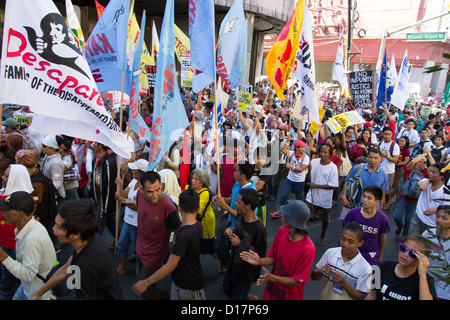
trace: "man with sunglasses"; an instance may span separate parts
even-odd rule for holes
[[[428,251],[426,247],[426,243],[417,235],[408,235],[399,245],[398,261],[384,261],[379,264],[374,275],[376,286],[370,292],[365,300],[433,300],[435,295],[435,291],[430,277],[427,273],[429,265],[428,257],[426,255]]]

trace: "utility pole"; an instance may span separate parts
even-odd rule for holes
[[[348,34],[347,55],[347,71],[351,71],[350,69],[351,53],[353,32],[354,20],[354,11],[356,8],[356,0],[352,1],[353,0],[348,0]]]

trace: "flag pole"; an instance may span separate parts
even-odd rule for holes
[[[115,250],[115,254],[117,254],[118,240],[119,231],[120,213],[120,201],[116,199],[116,214],[115,221],[116,219],[115,232],[115,244],[114,246]],[[125,74],[125,70],[123,70],[122,73],[122,80],[120,110],[119,124],[120,130],[122,130],[123,112],[123,102],[124,90]],[[117,177],[120,177],[120,168],[121,156],[117,154],[116,159],[117,173]],[[119,192],[119,185],[117,185],[116,188],[116,192]]]

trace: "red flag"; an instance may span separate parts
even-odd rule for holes
[[[183,147],[181,156],[182,162],[180,165],[180,172],[179,181],[181,190],[185,190],[186,186],[187,185],[189,181],[190,169],[190,156],[188,142],[188,132],[186,129],[184,132]]]
[[[97,0],[95,0],[95,3],[97,11],[98,18],[99,20],[102,14],[105,9],[105,7],[104,7],[100,4],[99,4]]]

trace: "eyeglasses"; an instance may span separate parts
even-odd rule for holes
[[[417,251],[413,250],[409,248],[404,244],[403,243],[399,243],[399,251],[403,253],[408,252],[410,257],[413,259],[417,259]]]

